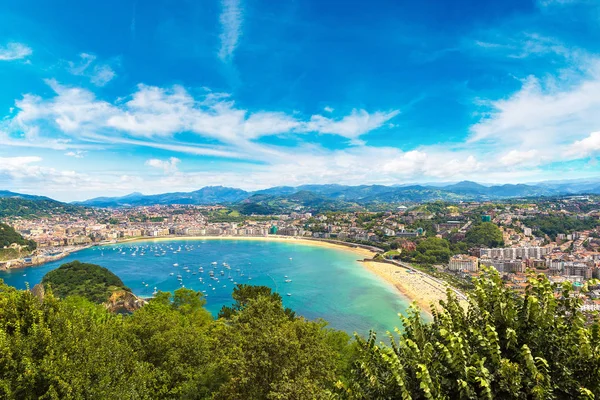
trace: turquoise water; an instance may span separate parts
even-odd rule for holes
[[[271,241],[226,240],[197,240],[149,241],[93,247],[73,254],[61,260],[36,267],[0,272],[0,278],[10,285],[21,289],[37,284],[47,272],[73,260],[98,264],[112,270],[138,296],[151,297],[155,286],[160,291],[172,291],[183,285],[194,290],[205,291],[208,310],[215,316],[221,307],[232,303],[231,294],[234,282],[268,286],[282,294],[284,304],[308,319],[324,318],[334,328],[366,336],[371,328],[381,334],[399,325],[398,313],[404,313],[409,302],[400,296],[394,287],[367,270],[356,260],[359,256],[348,251],[302,244]],[[208,277],[211,269],[219,282]],[[176,276],[182,275],[181,284]],[[222,264],[228,263],[230,270]],[[210,263],[217,262],[216,268]],[[198,271],[202,265],[204,272]]]

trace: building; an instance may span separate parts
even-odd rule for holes
[[[484,248],[480,249],[480,257],[487,257],[493,259],[508,260],[521,259],[525,260],[530,259],[541,259],[548,254],[548,249],[544,247],[511,247],[507,248]]]
[[[498,272],[505,273],[520,273],[524,272],[524,263],[520,260],[514,260],[494,259],[482,258],[480,261],[482,265],[491,266],[495,268]]]
[[[478,272],[478,266],[479,262],[477,257],[464,255],[457,255],[450,258],[448,266],[448,270],[453,271],[457,271]]]

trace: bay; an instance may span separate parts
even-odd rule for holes
[[[137,296],[150,297],[155,290],[172,292],[182,286],[204,292],[206,296],[206,307],[215,316],[223,305],[230,305],[232,301],[231,294],[235,283],[266,285],[281,294],[285,306],[293,309],[298,314],[312,320],[321,318],[329,322],[330,327],[366,336],[372,328],[379,336],[401,324],[397,313],[405,313],[409,303],[394,287],[367,270],[357,261],[358,255],[348,250],[315,246],[293,242],[238,240],[233,239],[199,240],[140,241],[93,247],[74,253],[63,259],[38,266],[0,272],[0,277],[6,284],[22,289],[38,284],[47,272],[73,260],[101,265],[116,273]],[[210,278],[209,271],[213,271],[215,277],[219,281]],[[181,282],[176,278],[181,274]]]

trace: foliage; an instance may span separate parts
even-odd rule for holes
[[[543,275],[530,274],[528,280],[529,285],[524,297],[505,287],[496,270],[485,269],[482,276],[475,281],[475,290],[470,294],[468,310],[463,309],[452,292],[448,291],[448,300],[442,303],[442,311],[433,311],[433,322],[429,324],[423,322],[418,310],[413,307],[410,316],[403,318],[403,331],[398,331],[398,340],[390,334],[391,346],[377,345],[374,332],[367,340],[358,337],[359,355],[349,384],[341,386],[347,399],[497,399],[560,399],[593,398],[600,395],[600,327],[597,321],[589,325],[579,309],[581,302],[568,282],[559,288],[560,296],[555,296],[555,286]]]
[[[31,251],[36,249],[37,245],[34,240],[27,240],[22,237],[14,228],[4,223],[0,223],[0,249],[4,247],[8,247],[12,244],[17,244],[22,246],[26,246]]]
[[[429,237],[417,243],[416,251],[414,254],[414,260],[419,263],[434,264],[447,263],[452,255],[448,241],[444,239],[435,237]]]
[[[334,389],[335,381],[348,372],[356,346],[350,344],[350,337],[344,333],[327,329],[324,322],[310,322],[289,314],[282,306],[280,299],[262,289],[239,288],[239,308],[226,319],[213,320],[205,308],[202,294],[188,289],[178,289],[174,294],[160,293],[141,309],[128,316],[111,314],[103,307],[77,296],[58,299],[49,291],[41,301],[30,292],[8,287],[0,282],[0,399],[210,399],[250,398],[254,399],[327,398]]]
[[[62,265],[58,268],[49,272],[43,277],[42,283],[45,287],[50,286],[54,294],[62,298],[73,295],[78,295],[83,297],[94,303],[101,303],[105,302],[113,291],[122,289],[129,290],[124,285],[121,279],[107,269],[98,265],[74,261]]]
[[[600,326],[597,321],[590,322],[579,310],[581,303],[570,284],[554,285],[543,275],[529,274],[527,291],[522,296],[505,286],[495,269],[484,269],[469,297],[468,308],[463,308],[450,290],[430,323],[425,323],[414,304],[407,317],[402,318],[403,329],[390,336],[390,345],[377,344],[374,332],[366,339],[357,336],[353,343],[345,333],[329,329],[323,321],[312,322],[290,314],[282,305],[280,296],[264,287],[238,286],[235,293],[235,303],[215,321],[205,308],[202,293],[181,288],[173,293],[160,293],[141,309],[128,316],[111,314],[103,307],[77,296],[59,299],[49,290],[41,300],[28,291],[17,290],[0,283],[0,398],[7,399],[274,399],[589,399],[600,397]]]
[[[49,216],[59,214],[82,215],[87,209],[83,207],[59,202],[54,200],[46,199],[39,199],[35,200],[13,197],[0,197],[0,218],[11,217],[20,217],[30,219]]]
[[[472,227],[466,234],[465,240],[468,245],[472,247],[487,247],[489,248],[500,247],[504,245],[503,236],[499,228],[494,223],[488,222],[483,222]]]
[[[238,284],[233,288],[232,297],[235,302],[232,306],[223,306],[218,314],[218,318],[231,318],[231,317],[245,308],[251,300],[254,300],[260,297],[268,297],[275,303],[282,305],[282,299],[280,295],[272,292],[271,288],[264,286],[258,286],[243,284]],[[295,317],[295,313],[290,308],[285,308],[284,312],[285,312],[291,320]]]
[[[580,219],[569,216],[560,216],[557,215],[553,216],[544,216],[536,217],[527,221],[527,225],[532,227],[535,231],[535,234],[539,236],[544,235],[548,235],[553,240],[555,240],[558,233],[570,233],[576,231],[581,231],[595,228],[598,224],[598,220],[591,218]]]

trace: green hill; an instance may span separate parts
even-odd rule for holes
[[[0,197],[0,218],[7,217],[19,217],[27,219],[43,217],[48,217],[53,215],[69,213],[75,215],[81,215],[89,209],[81,206],[68,204],[42,197],[38,198],[30,199],[18,197]]]
[[[37,245],[34,241],[25,239],[12,227],[4,223],[0,223],[0,260],[3,260],[21,257],[29,254],[35,249]],[[9,248],[10,246],[15,244],[25,247],[17,248]]]
[[[110,298],[113,292],[121,290],[130,291],[125,286],[119,277],[114,274],[107,269],[98,265],[75,261],[62,265],[58,268],[47,273],[42,280],[42,284],[46,287],[50,284],[53,294],[62,298],[69,296],[76,295],[81,296],[95,303],[104,303]]]

